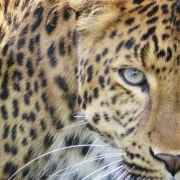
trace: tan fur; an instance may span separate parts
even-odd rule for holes
[[[109,178],[113,180],[118,178],[123,179],[129,178],[175,180],[180,179],[180,162],[178,158],[180,154],[180,59],[180,33],[179,28],[180,15],[178,1],[159,0],[155,1],[115,0],[31,0],[24,6],[25,1],[20,0],[18,6],[14,5],[19,2],[15,0],[6,1],[0,0],[0,61],[1,65],[0,70],[0,140],[1,144],[0,153],[0,179],[14,178],[27,180],[32,178],[36,179],[45,178],[62,180],[65,176],[66,180],[87,178],[94,179]],[[141,72],[144,76],[144,84],[130,84],[123,74],[125,69],[134,69]],[[163,161],[158,159],[160,153],[177,159],[173,166],[176,176],[172,176],[167,164]],[[110,173],[110,177],[102,175],[113,169],[112,163],[117,171]],[[115,158],[111,157],[106,158],[106,154],[111,155],[116,154]],[[164,4],[167,9],[167,13],[162,11]],[[150,4],[151,6],[144,11],[144,7]],[[97,158],[93,162],[91,158]],[[23,59],[19,56],[23,54]]]

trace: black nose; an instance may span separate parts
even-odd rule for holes
[[[165,154],[158,154],[154,156],[156,157],[156,158],[165,163],[165,165],[168,171],[169,171],[174,177],[176,173],[180,171],[180,155],[176,155],[175,157],[175,155]]]

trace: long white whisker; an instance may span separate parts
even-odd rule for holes
[[[128,172],[129,172],[135,168],[136,167],[132,167],[132,168],[125,170],[117,180],[121,180],[122,177],[124,180],[125,176],[127,176]]]
[[[83,118],[84,119],[87,117],[84,115],[75,115],[72,117],[79,119]]]
[[[80,122],[78,122],[68,126],[66,126],[63,128],[58,131],[60,131],[72,128],[82,126],[80,125],[84,125],[88,123],[84,121]]]
[[[142,178],[145,173],[145,171],[141,173],[137,180],[142,180],[146,178]]]
[[[127,175],[127,180],[132,180],[131,177],[131,175],[129,175],[128,177]],[[133,177],[133,179],[134,179],[134,178]]]
[[[15,175],[16,175],[25,168],[34,162],[44,157],[53,153],[55,153],[59,151],[62,151],[68,149],[82,147],[111,147],[107,145],[95,145],[89,144],[91,145],[76,145],[60,148],[56,149],[52,151],[45,153],[40,156],[39,156],[36,158],[27,163],[20,168],[13,174],[10,176],[8,180],[12,180]]]
[[[51,175],[50,174],[50,178],[52,176],[54,176],[63,171],[64,171],[74,168],[83,164],[97,160],[101,160],[101,159],[114,157],[122,155],[119,153],[107,153],[109,154],[105,154],[101,155],[91,158],[88,159],[79,163],[77,163],[73,165],[60,170]]]
[[[119,166],[115,168],[114,167],[106,171],[106,173],[104,173],[97,179],[100,180],[105,177],[116,171],[120,169],[122,170],[124,167],[124,165],[120,165],[122,166]],[[121,159],[121,161],[122,161],[122,160]]]
[[[106,165],[94,171],[87,176],[82,179],[83,180],[87,179],[88,178],[98,172],[102,170],[107,167],[122,161],[123,160],[118,160],[114,162]]]

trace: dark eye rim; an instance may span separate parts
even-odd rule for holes
[[[124,71],[128,69],[137,69],[135,68],[122,68],[124,69],[119,69],[118,71],[120,76],[125,83],[131,86],[135,86],[144,87],[142,86],[148,85],[147,79],[146,78],[144,74],[144,79],[139,83],[132,83],[127,80],[124,75]],[[137,71],[139,71],[138,68]]]

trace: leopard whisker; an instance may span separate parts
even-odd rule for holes
[[[126,178],[128,179],[126,180],[132,180],[132,176],[130,175],[129,174]],[[134,178],[133,177],[133,179],[134,179]]]
[[[57,152],[73,148],[86,147],[110,147],[110,145],[96,145],[88,144],[86,145],[75,145],[66,147],[58,148],[48,152],[41,155],[36,158],[35,158],[27,163],[21,167],[7,179],[9,180],[13,180],[14,176],[15,176],[21,171],[25,168],[27,167],[36,161],[41,159],[42,158],[43,158],[53,153],[57,153]]]
[[[136,167],[131,167],[133,168],[126,169],[120,176],[120,178],[119,176],[117,180],[122,180],[126,178],[129,172],[135,168]]]
[[[87,124],[87,122],[83,121],[81,121],[76,123],[63,127],[65,128],[60,129],[59,131],[65,130],[77,127]]]
[[[73,165],[62,169],[56,172],[51,175],[49,175],[50,177],[58,175],[57,176],[59,175],[57,174],[63,171],[65,171],[71,169],[71,172],[69,173],[73,173],[72,170],[74,168],[83,164],[91,162],[98,160],[104,159],[105,158],[109,158],[116,157],[121,155],[123,154],[117,153],[109,153],[105,154],[102,154],[92,158],[87,159],[79,163],[77,163]]]
[[[74,115],[73,117],[77,119],[85,119],[87,117],[84,115]]]
[[[115,168],[113,167],[110,169],[109,169],[102,174],[101,175],[101,176],[96,179],[100,180],[105,177],[117,171],[117,170],[121,170],[121,172],[124,168],[124,165],[123,164]],[[114,176],[116,176],[115,174]]]
[[[138,180],[143,180],[144,179],[145,180],[145,178],[143,178],[143,176],[145,172],[144,170],[139,176],[137,179]]]
[[[108,167],[117,163],[122,162],[122,160],[118,160],[116,161],[115,161],[104,166],[94,171],[82,179],[83,180],[84,180],[95,174],[100,171]],[[114,167],[113,166],[113,168],[114,168]],[[118,166],[118,168],[119,168],[119,167]]]

